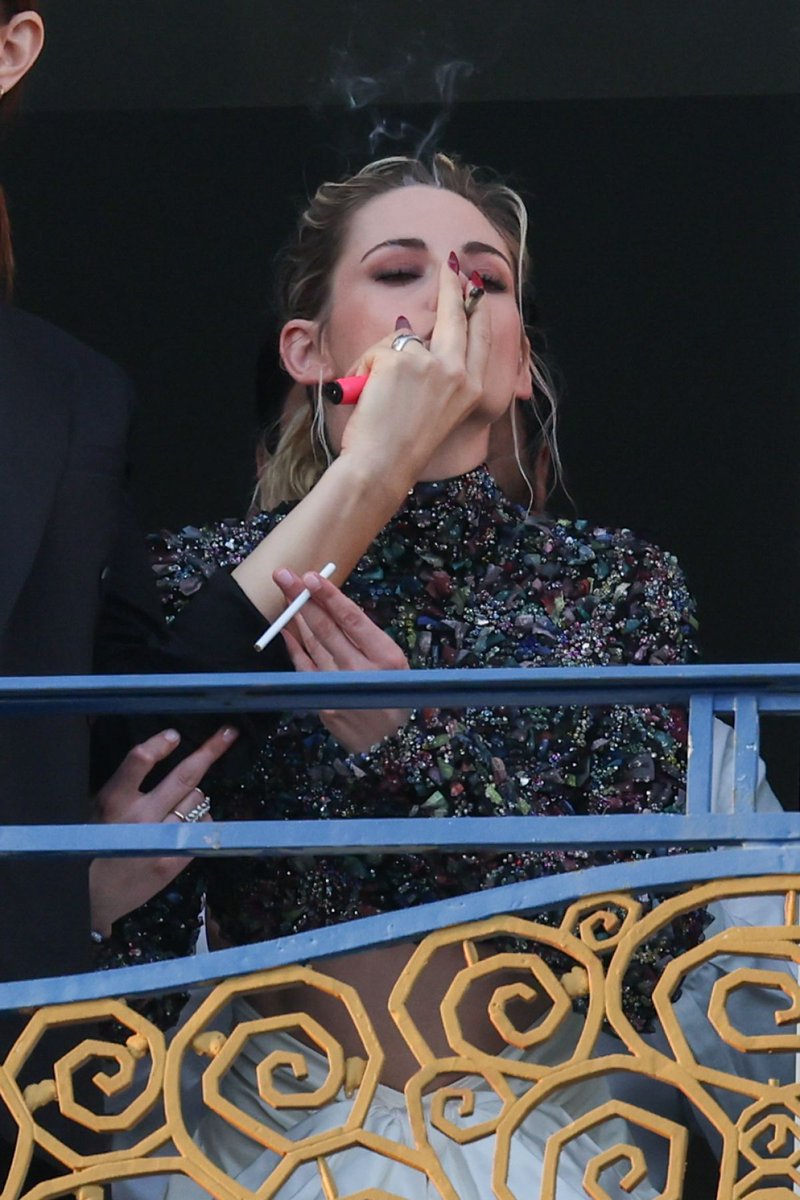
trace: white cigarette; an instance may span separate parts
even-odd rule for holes
[[[265,631],[255,643],[255,650],[262,651],[293,618],[308,601],[312,597],[309,589],[304,589],[288,606],[285,610]],[[336,567],[333,562],[329,562],[318,572],[321,577],[328,579],[334,572]]]

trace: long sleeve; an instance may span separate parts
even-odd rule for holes
[[[154,535],[145,542],[128,507],[114,556],[104,582],[104,600],[98,629],[95,670],[101,673],[139,674],[213,672],[274,672],[294,670],[281,638],[276,640],[261,654],[253,646],[264,629],[264,619],[232,578],[229,570],[235,563],[218,554],[216,530],[225,526]],[[93,782],[96,789],[112,774],[129,748],[167,726],[177,726],[183,738],[178,752],[150,781],[155,781],[196,748],[222,724],[232,722],[231,713],[180,715],[148,713],[101,719],[93,736]],[[241,713],[234,720],[241,736],[228,753],[229,766],[245,772],[256,746],[261,744],[272,726],[270,717]]]
[[[200,535],[161,535],[150,540],[150,552],[128,509],[106,580],[105,601],[99,629],[96,670],[112,673],[149,673],[287,670],[292,666],[279,639],[261,656],[253,648],[265,622],[224,567],[215,563],[211,550],[213,531],[208,534],[208,552],[202,560],[194,548]],[[102,968],[165,960],[191,954],[196,944],[206,883],[203,859],[197,859],[146,903],[117,921],[107,939],[94,934],[96,962]],[[168,726],[176,726],[182,734],[180,749],[146,780],[150,787],[231,716],[212,714],[194,715],[146,714],[102,718],[93,732],[93,776],[98,787],[113,773],[131,746]],[[275,719],[254,715],[239,716],[240,738],[228,754],[225,769],[228,774],[245,773],[254,755],[253,742],[263,741],[267,724]],[[165,1028],[174,1023],[186,999],[181,993],[150,998],[136,1006]],[[209,795],[214,796],[213,776],[207,776]],[[172,554],[171,569],[164,570],[166,554]]]

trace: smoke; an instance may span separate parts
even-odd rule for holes
[[[439,140],[449,120],[456,98],[458,81],[471,77],[475,69],[473,64],[465,60],[454,60],[439,65],[435,69],[434,76],[442,106],[427,132],[415,148],[414,157],[422,159],[428,154],[433,155],[440,147]]]
[[[450,118],[462,83],[476,72],[476,65],[463,57],[437,62],[425,33],[409,33],[409,46],[387,50],[385,43],[381,48],[381,62],[372,63],[369,71],[365,70],[352,44],[353,34],[348,39],[348,45],[332,50],[328,82],[317,100],[337,107],[343,105],[351,119],[355,118],[363,128],[365,118],[368,123],[366,130],[354,139],[352,127],[346,140],[363,155],[365,147],[372,159],[382,153],[403,153],[419,158],[433,156],[441,147],[441,138]],[[434,110],[429,122],[420,127],[417,115],[432,105]],[[408,108],[413,105],[413,121],[408,118]],[[378,56],[374,48],[370,57]]]

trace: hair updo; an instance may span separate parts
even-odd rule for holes
[[[415,158],[396,156],[374,161],[343,181],[323,183],[300,216],[293,239],[285,249],[280,259],[278,305],[281,323],[298,318],[326,322],[330,297],[330,282],[343,248],[352,218],[368,201],[402,187],[422,185],[448,190],[472,203],[500,234],[511,253],[516,273],[516,292],[522,320],[532,341],[537,331],[525,323],[530,264],[526,243],[528,220],[525,206],[519,194],[489,174],[438,152],[428,163]],[[298,411],[288,423],[273,454],[269,456],[259,477],[258,498],[262,508],[269,509],[281,502],[299,500],[313,487],[328,465],[329,457],[322,433],[321,400],[313,411],[311,406]],[[556,400],[546,368],[532,352],[531,361],[534,384],[533,408],[536,414],[537,440],[547,451],[528,445],[526,459],[535,463],[537,501],[545,493],[552,463],[559,464],[555,441]]]

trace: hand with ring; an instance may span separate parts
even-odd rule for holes
[[[416,483],[442,443],[471,413],[483,395],[491,344],[491,311],[487,303],[477,305],[468,319],[465,309],[465,294],[470,284],[445,261],[440,270],[435,313],[429,330],[413,329],[404,317],[398,318],[396,329],[363,354],[349,369],[348,374],[370,376],[359,401],[342,434],[340,455],[384,466],[388,478],[402,471],[409,487]]]
[[[417,343],[424,348],[424,342],[422,338],[412,332],[403,332],[397,333],[391,343],[391,349],[397,351],[402,351],[409,343]]]
[[[180,737],[176,730],[165,730],[133,748],[94,799],[98,820],[105,823],[163,822],[168,823],[210,821],[211,802],[199,786],[210,767],[231,747],[239,732],[231,727],[223,727],[176,766],[150,791],[142,791],[142,785],[153,768],[176,750]],[[190,857],[111,857],[93,859],[89,873],[92,929],[104,936],[109,934],[114,921],[143,904],[170,883],[191,861]]]

